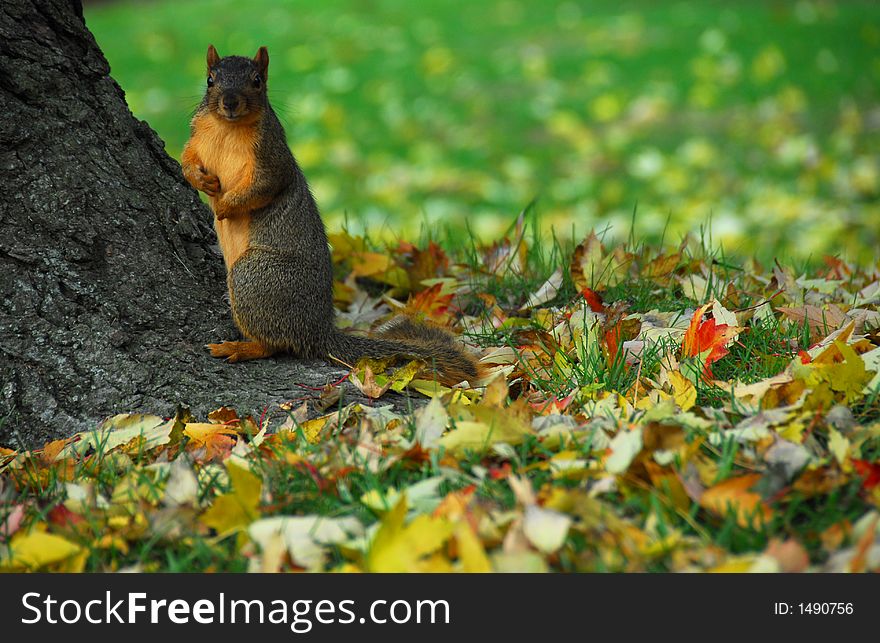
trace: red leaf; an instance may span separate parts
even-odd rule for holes
[[[51,524],[61,527],[69,526],[73,526],[84,521],[84,518],[80,515],[67,509],[62,503],[54,507],[48,512],[47,516]]]
[[[853,459],[852,461],[855,469],[858,474],[865,478],[862,483],[862,488],[869,491],[880,484],[880,464],[867,461],[868,460],[859,460]]]
[[[618,350],[622,333],[620,324],[605,332],[604,340],[607,351],[607,361],[609,366],[613,366],[615,360],[618,354]]]
[[[705,361],[704,368],[704,376],[711,376],[710,365],[728,354],[726,344],[736,336],[742,329],[724,324],[717,325],[714,317],[704,321],[702,317],[711,304],[706,304],[695,311],[688,329],[685,334],[682,344],[682,357],[686,358],[698,356],[706,351],[710,351]]]
[[[586,300],[592,311],[598,313],[604,311],[604,304],[601,296],[593,290],[589,288],[584,288],[581,292],[585,300]]]

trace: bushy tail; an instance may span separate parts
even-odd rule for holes
[[[434,370],[442,383],[450,385],[466,380],[471,381],[479,377],[480,370],[477,361],[456,339],[454,335],[439,327],[415,323],[408,316],[398,316],[383,326],[372,336],[363,336],[337,331],[330,342],[329,351],[332,356],[353,366],[362,357],[380,358],[394,356],[413,357],[425,360],[430,368]]]

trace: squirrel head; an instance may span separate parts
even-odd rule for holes
[[[220,57],[214,45],[209,45],[207,53],[207,65],[208,69],[206,99],[207,109],[217,116],[231,122],[250,122],[256,119],[267,104],[266,88],[269,59],[267,47],[260,47],[253,59],[240,56]]]

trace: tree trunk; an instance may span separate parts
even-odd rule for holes
[[[281,412],[275,403],[308,395],[298,384],[321,385],[345,374],[344,368],[283,358],[231,365],[210,358],[203,344],[238,337],[227,308],[224,268],[212,227],[212,216],[149,126],[133,117],[101,51],[85,25],[79,0],[2,0],[0,14],[0,214],[0,446],[30,446],[96,426],[107,415],[132,411],[171,415],[181,402],[199,416],[223,404],[236,406],[241,413]]]

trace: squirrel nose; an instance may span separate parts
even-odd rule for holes
[[[231,111],[236,110],[239,104],[239,97],[233,94],[224,94],[222,100],[223,107]]]

